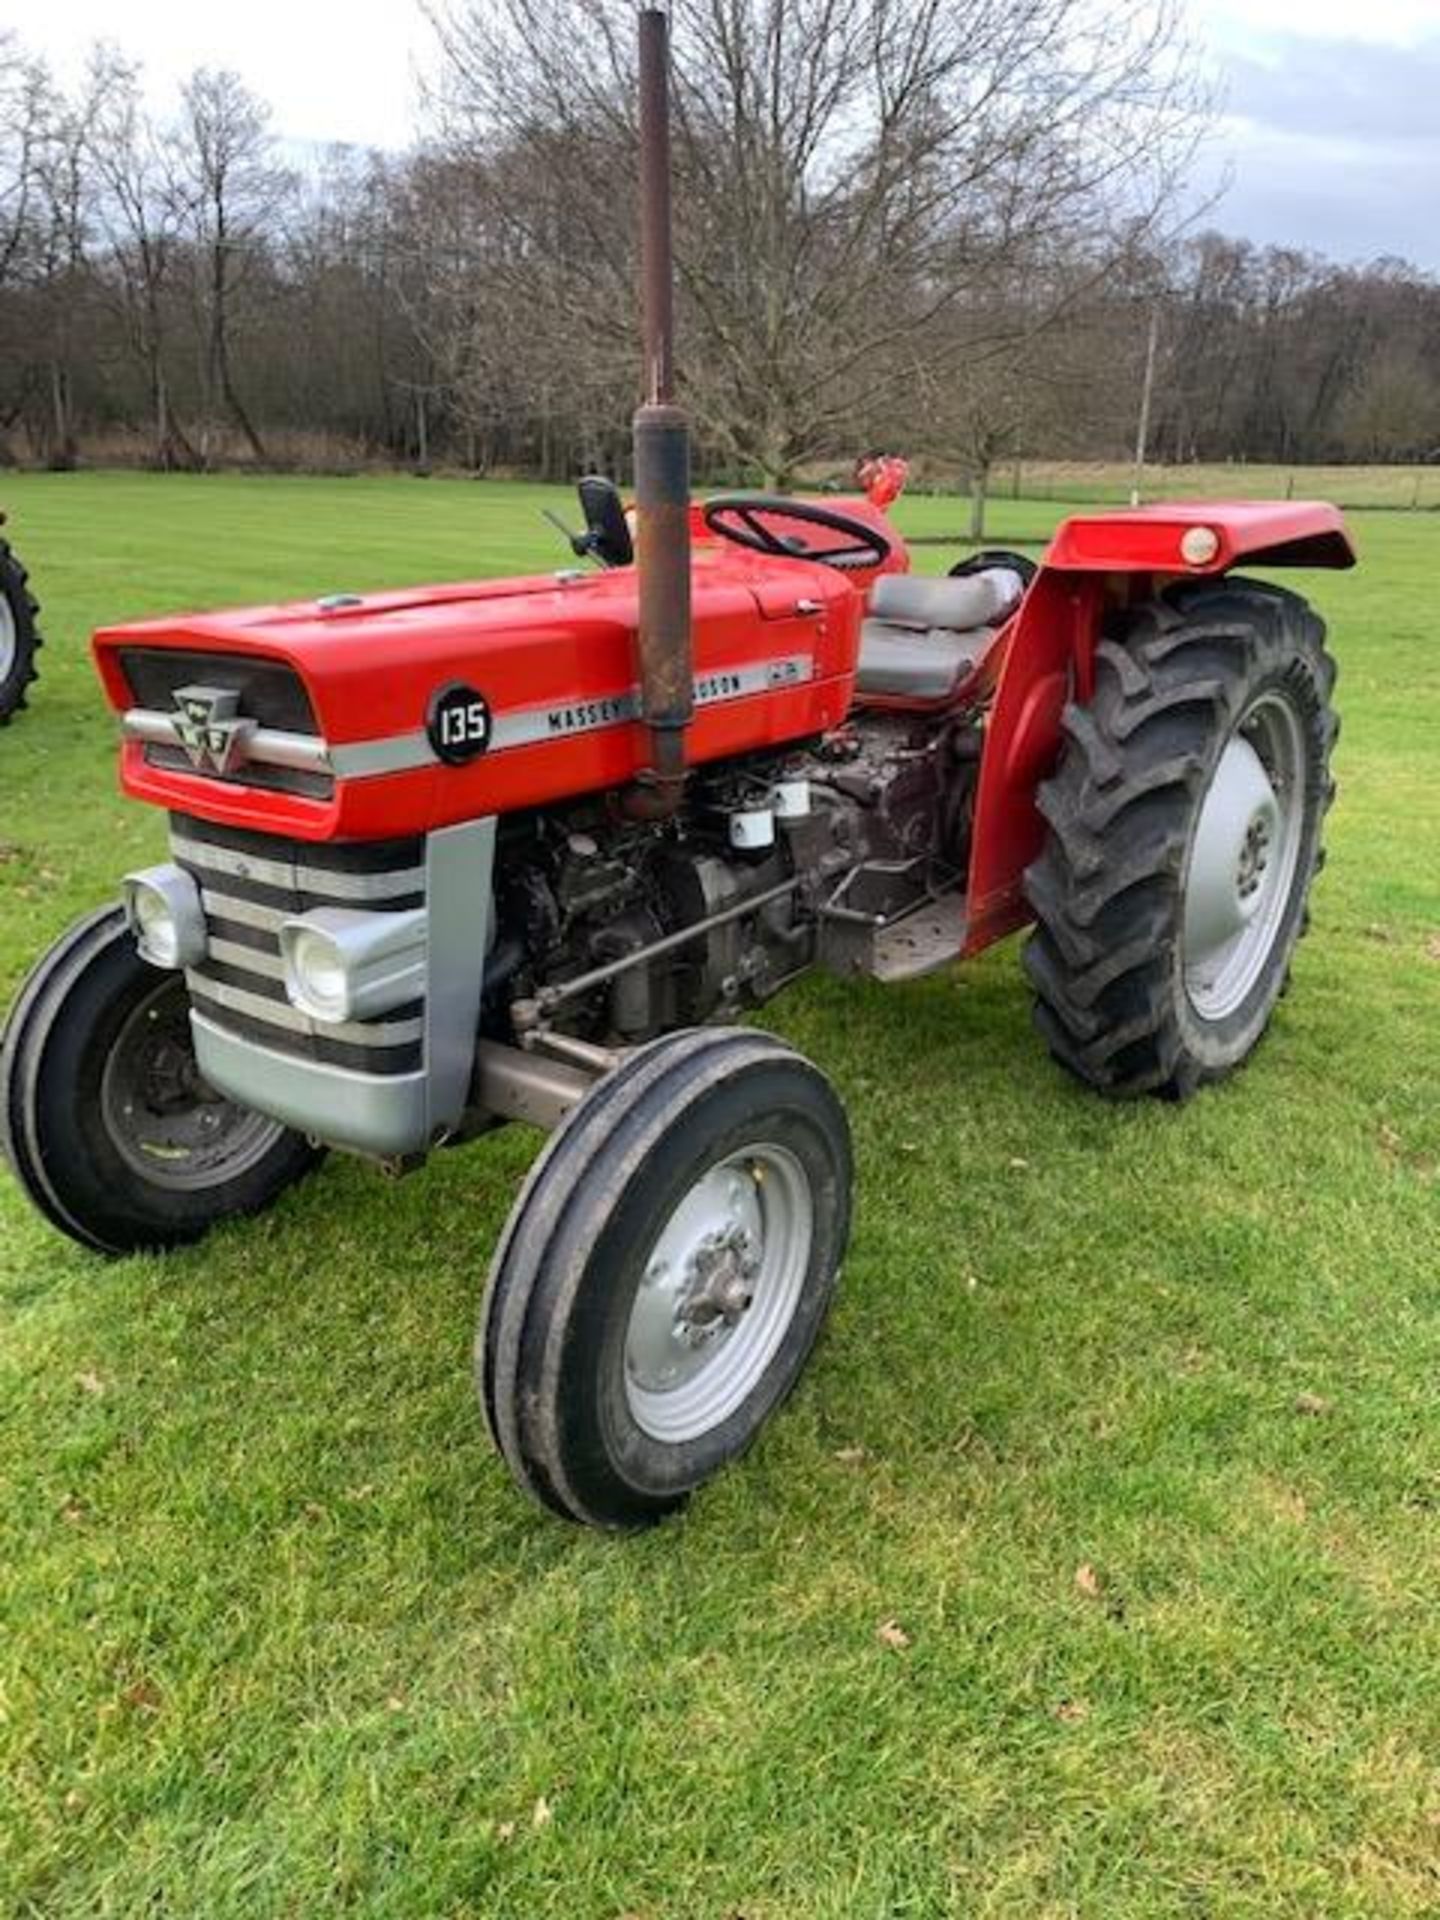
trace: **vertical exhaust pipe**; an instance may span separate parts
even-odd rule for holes
[[[631,809],[661,815],[674,810],[686,770],[685,734],[693,715],[693,665],[689,518],[690,442],[687,418],[675,399],[673,226],[671,169],[669,16],[660,6],[642,6],[639,15],[640,152],[643,317],[646,399],[633,418],[639,587],[638,648],[643,720],[649,734],[650,766],[640,778],[650,804]]]

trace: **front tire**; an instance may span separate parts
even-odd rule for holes
[[[118,906],[99,911],[70,929],[41,960],[21,989],[0,1044],[0,1147],[28,1198],[60,1231],[93,1250],[112,1255],[187,1245],[223,1218],[262,1211],[315,1165],[320,1152],[294,1131],[214,1094],[196,1072],[183,977],[158,971],[141,959]]]
[[[1057,1061],[1103,1094],[1183,1097],[1237,1069],[1259,1042],[1286,982],[1293,950],[1306,925],[1308,892],[1323,860],[1320,831],[1334,792],[1329,760],[1339,725],[1331,702],[1336,668],[1324,646],[1324,624],[1301,598],[1279,588],[1239,578],[1185,584],[1112,620],[1096,651],[1093,699],[1064,713],[1065,745],[1055,775],[1040,787],[1037,803],[1050,829],[1045,850],[1025,877],[1036,924],[1024,961],[1036,994],[1036,1022]]]
[[[42,643],[36,625],[39,607],[28,589],[28,575],[7,541],[0,540],[0,726],[7,725],[11,717],[26,706],[26,689],[37,677],[35,658]]]
[[[658,1521],[745,1449],[798,1380],[825,1317],[849,1236],[852,1170],[848,1124],[832,1087],[814,1067],[770,1036],[746,1030],[700,1030],[670,1035],[635,1053],[591,1092],[546,1145],[518,1200],[493,1264],[476,1347],[478,1386],[490,1428],[516,1481],[540,1503],[574,1521],[602,1528],[634,1528]]]

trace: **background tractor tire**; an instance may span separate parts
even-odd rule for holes
[[[516,1482],[542,1505],[576,1522],[606,1529],[631,1529],[657,1522],[745,1450],[800,1377],[828,1309],[848,1240],[853,1172],[845,1112],[824,1075],[774,1037],[748,1030],[700,1029],[671,1034],[640,1049],[593,1089],[546,1144],[518,1199],[493,1263],[476,1345],[478,1387],[491,1431]]]
[[[23,984],[0,1041],[0,1148],[28,1198],[57,1229],[92,1250],[114,1256],[191,1244],[222,1219],[262,1211],[312,1169],[322,1153],[293,1131],[216,1095],[195,1072],[184,977],[156,970],[141,959],[119,906],[93,913],[59,938]]]
[[[26,706],[26,689],[37,677],[35,658],[42,643],[35,623],[40,609],[28,589],[28,575],[8,543],[0,538],[0,726],[7,725],[11,717]]]
[[[1066,707],[1062,758],[1037,798],[1050,832],[1043,853],[1026,873],[1026,894],[1037,924],[1024,953],[1040,1030],[1056,1060],[1088,1085],[1108,1095],[1182,1098],[1238,1068],[1261,1038],[1287,979],[1292,951],[1306,924],[1308,891],[1323,860],[1320,831],[1334,792],[1329,762],[1339,725],[1331,702],[1336,673],[1319,617],[1294,593],[1247,579],[1179,584],[1154,601],[1113,618],[1097,648],[1092,702]]]

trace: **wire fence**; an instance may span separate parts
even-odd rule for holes
[[[1440,464],[1407,466],[1293,466],[1236,462],[1177,466],[1149,465],[1142,476],[1141,500],[1161,501],[1192,498],[1323,499],[1345,508],[1405,511],[1440,511]],[[992,498],[1127,504],[1134,481],[1133,468],[1121,463],[1023,461],[1012,463],[992,476]]]

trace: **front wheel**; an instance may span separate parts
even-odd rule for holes
[[[814,1067],[770,1036],[746,1030],[699,1030],[670,1035],[638,1051],[589,1094],[545,1147],[514,1209],[492,1269],[477,1342],[478,1385],[491,1430],[516,1481],[544,1505],[582,1524],[627,1529],[658,1521],[745,1449],[799,1378],[829,1306],[848,1239],[852,1173],[848,1124],[832,1087]]]
[[[1261,1039],[1287,979],[1293,950],[1306,925],[1308,893],[1323,858],[1320,831],[1334,792],[1329,761],[1339,725],[1332,704],[1335,670],[1318,616],[1296,595],[1255,581],[1230,579],[1179,585],[1154,602],[1116,617],[1097,647],[1092,701],[1066,709],[1061,761],[1037,799],[1050,831],[1045,849],[1025,878],[1037,926],[1025,953],[1039,1025],[1057,1060],[1104,1093],[1184,1096],[1238,1068]]]
[[[157,971],[140,958],[120,908],[111,906],[79,923],[57,941],[24,983],[0,1044],[0,1145],[26,1195],[59,1230],[92,1249],[112,1255],[188,1244],[224,1217],[261,1211],[312,1168],[320,1153],[298,1134],[213,1092],[197,1072],[190,1031],[188,997],[181,975]]]

